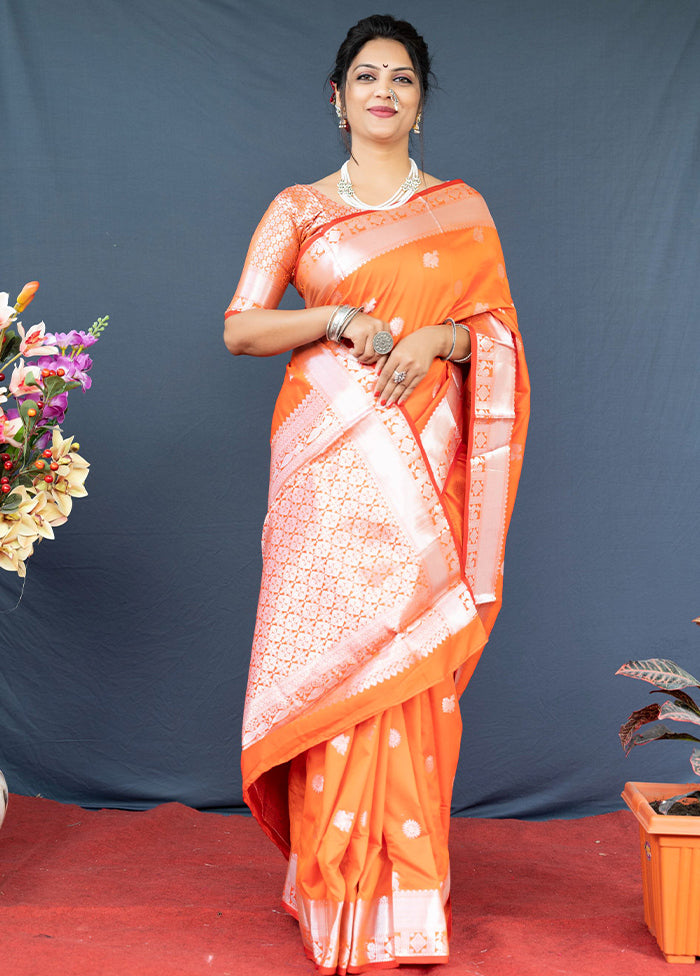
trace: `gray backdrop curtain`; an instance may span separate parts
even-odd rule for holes
[[[0,761],[13,791],[93,805],[139,807],[170,799],[206,808],[240,808],[239,729],[260,572],[259,538],[265,510],[270,416],[286,359],[231,359],[221,341],[222,315],[236,285],[251,233],[269,201],[284,185],[315,180],[338,167],[344,155],[323,83],[347,27],[375,5],[226,0],[0,0],[1,288],[15,295],[26,280],[38,278],[42,287],[23,319],[56,331],[85,327],[107,312],[112,324],[95,351],[92,391],[73,395],[64,431],[76,434],[91,465],[87,499],[76,501],[70,521],[34,553],[21,607],[0,617]],[[687,780],[687,744],[655,744],[624,760],[615,732],[630,710],[648,701],[645,686],[612,675],[628,657],[669,656],[697,671],[700,635],[690,620],[700,612],[697,578],[700,331],[698,325],[700,122],[700,11],[696,0],[447,0],[407,0],[389,11],[412,20],[429,41],[441,87],[425,113],[425,167],[443,179],[461,177],[484,193],[499,227],[529,358],[534,392],[531,431],[507,555],[504,610],[463,704],[466,733],[454,797],[456,812],[484,816],[575,816],[614,809],[625,779]],[[20,591],[16,576],[0,573],[2,609],[11,607]]]

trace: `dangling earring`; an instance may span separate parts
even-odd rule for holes
[[[336,102],[336,113],[339,120],[338,125],[339,129],[346,131],[350,129],[347,120],[342,111],[339,105]]]
[[[334,104],[337,116],[339,120],[338,126],[340,130],[349,131],[349,127],[347,120],[344,116],[339,104],[338,92],[337,85],[332,80],[330,81],[332,91],[330,99],[331,104]]]
[[[412,130],[414,133],[419,134],[421,130],[420,129],[420,125],[422,117],[421,113],[419,113],[416,118]]]

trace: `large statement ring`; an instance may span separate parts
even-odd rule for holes
[[[391,352],[394,344],[394,340],[390,331],[380,331],[373,336],[372,344],[375,352],[380,356],[387,355]]]
[[[407,372],[403,370],[402,371],[396,370],[393,375],[393,380],[396,385],[403,384],[407,377]]]

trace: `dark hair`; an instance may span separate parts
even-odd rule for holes
[[[424,104],[431,88],[431,61],[427,46],[423,38],[409,22],[396,19],[390,15],[372,15],[361,20],[349,30],[337,53],[335,66],[329,77],[329,81],[342,92],[350,65],[364,45],[375,38],[384,38],[394,40],[402,44],[408,53],[419,80],[421,95],[421,106]]]

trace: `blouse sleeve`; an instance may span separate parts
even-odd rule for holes
[[[283,190],[272,202],[257,227],[250,244],[243,271],[234,296],[226,313],[226,317],[239,312],[257,308],[276,308],[291,280],[300,248],[300,235],[296,219],[296,208],[291,194]]]

